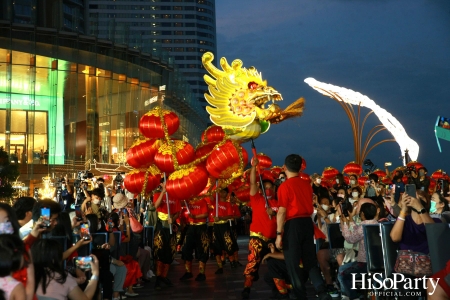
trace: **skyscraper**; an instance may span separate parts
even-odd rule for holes
[[[89,8],[90,34],[103,39],[108,39],[116,43],[124,44],[142,51],[164,57],[165,51],[174,61],[189,83],[196,98],[204,107],[206,103],[203,94],[208,89],[203,79],[205,72],[201,63],[201,56],[208,51],[217,54],[216,40],[215,9],[215,0],[155,0],[138,2],[125,0],[98,0],[89,2]],[[207,120],[209,115],[203,110],[203,117]]]

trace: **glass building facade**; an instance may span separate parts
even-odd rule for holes
[[[43,173],[37,170],[39,165],[46,165],[49,174],[56,171],[56,166],[95,160],[100,163],[117,164],[125,161],[125,153],[139,135],[139,121],[142,115],[158,104],[176,112],[180,119],[180,128],[173,138],[187,140],[195,146],[207,125],[202,117],[203,108],[192,94],[191,88],[174,62],[173,58],[156,56],[90,36],[53,29],[0,21],[0,144],[11,154],[11,158],[27,169],[27,179],[35,178],[34,174]]]

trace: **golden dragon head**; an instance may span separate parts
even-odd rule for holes
[[[244,68],[242,60],[236,59],[229,65],[224,57],[220,59],[221,71],[212,64],[214,57],[213,53],[207,52],[202,57],[202,62],[205,68],[211,76],[204,74],[204,79],[208,86],[209,93],[205,93],[205,97],[210,106],[205,107],[210,116],[211,121],[215,124],[222,127],[226,130],[232,129],[236,132],[240,132],[250,125],[258,127],[262,127],[258,134],[268,130],[270,123],[278,123],[288,118],[302,115],[304,102],[302,97],[283,111],[275,102],[283,100],[281,94],[273,88],[267,85],[267,81],[262,79],[262,75],[254,67]],[[271,101],[272,103],[266,107]]]

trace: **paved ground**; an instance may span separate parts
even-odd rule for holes
[[[212,299],[216,300],[225,299],[241,299],[241,292],[243,289],[244,278],[242,274],[247,260],[248,238],[244,237],[240,237],[238,241],[240,249],[239,253],[240,261],[244,266],[232,270],[229,264],[224,265],[224,274],[218,275],[214,274],[218,266],[211,260],[208,261],[206,267],[206,281],[197,283],[194,279],[198,272],[198,262],[194,262],[192,267],[194,278],[182,282],[178,279],[185,273],[184,264],[179,255],[176,256],[176,261],[181,264],[171,266],[168,276],[175,286],[170,288],[164,287],[161,291],[154,290],[154,277],[151,282],[145,283],[144,288],[134,290],[140,295],[135,298],[128,297],[128,299],[156,299],[160,300],[171,299],[171,300],[192,299],[206,300]],[[254,283],[251,293],[250,299],[268,299],[271,293],[270,289],[265,283],[262,277],[266,270],[266,265],[262,265],[260,269],[260,275],[261,279]],[[312,286],[308,286],[308,293],[309,299],[316,299]]]

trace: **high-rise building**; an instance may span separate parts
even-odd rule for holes
[[[202,77],[206,73],[201,62],[201,56],[208,51],[216,54],[217,50],[216,39],[215,0],[157,0],[141,1],[117,0],[113,1],[107,0],[90,0],[89,5],[89,33],[103,39],[107,39],[117,43],[125,44],[141,51],[163,56],[165,51],[174,59],[176,64],[192,88],[194,96],[204,108],[206,102],[203,95],[208,88]],[[203,116],[207,122],[208,116],[205,110],[202,111]]]

